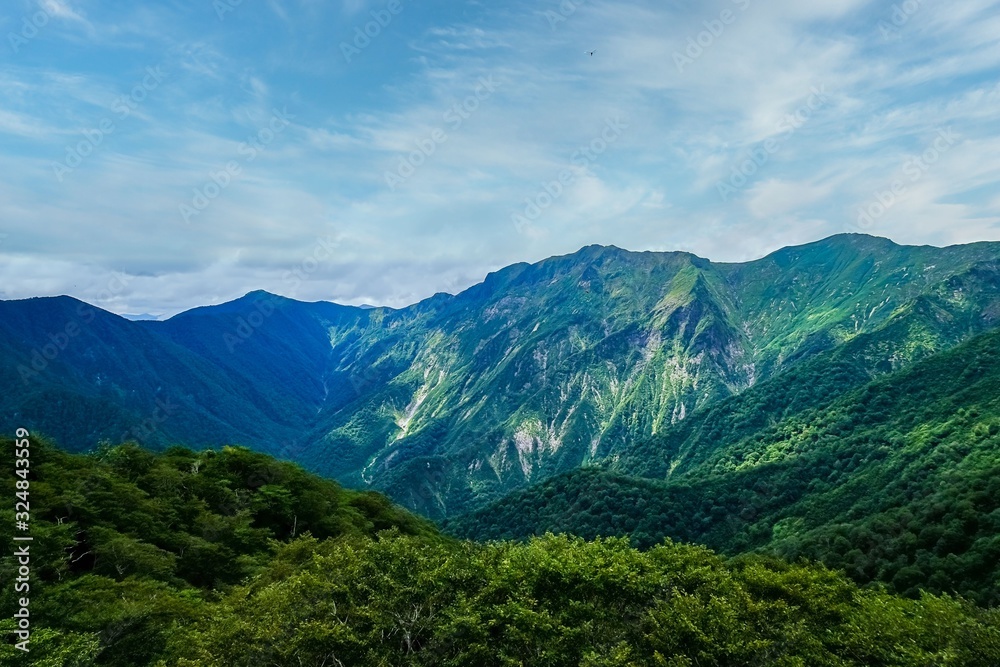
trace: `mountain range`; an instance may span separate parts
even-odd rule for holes
[[[21,426],[46,434],[73,451],[87,450],[101,441],[136,441],[156,450],[179,441],[196,448],[234,442],[292,461],[347,484],[381,489],[403,505],[437,519],[453,518],[505,500],[510,494],[583,467],[581,474],[620,475],[668,484],[683,478],[694,484],[711,467],[742,468],[785,455],[773,433],[752,448],[747,433],[772,429],[908,369],[993,329],[1000,321],[1000,242],[941,248],[904,246],[866,235],[841,235],[744,263],[714,263],[686,252],[632,252],[592,245],[570,255],[504,268],[457,295],[439,294],[403,309],[344,306],[326,302],[305,303],[258,291],[226,304],[193,309],[163,321],[131,321],[69,297],[0,302],[0,378],[8,389],[0,399],[5,431]],[[454,524],[468,531],[480,522],[467,517]],[[771,539],[747,534],[745,544],[762,544]],[[739,457],[724,447],[742,442]]]

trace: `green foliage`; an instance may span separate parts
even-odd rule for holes
[[[176,447],[157,455],[133,446],[105,447],[88,457],[60,452],[43,441],[32,441],[32,507],[31,654],[25,655],[8,643],[0,644],[1,663],[72,667],[107,665],[137,667],[354,665],[587,667],[773,665],[851,667],[855,666],[994,665],[1000,661],[1000,617],[953,597],[924,595],[914,601],[858,587],[842,575],[822,567],[751,556],[728,560],[704,548],[663,542],[638,551],[625,539],[594,540],[548,535],[525,542],[471,543],[442,538],[431,526],[375,494],[348,491],[288,464],[239,448],[198,452]],[[0,592],[0,609],[14,609],[11,587]],[[0,563],[3,579],[10,581],[14,563],[8,554]],[[10,515],[5,510],[3,539],[9,541]],[[13,620],[5,620],[0,631],[10,632]]]
[[[171,627],[195,621],[208,612],[212,599],[269,565],[277,546],[302,534],[323,538],[370,535],[387,528],[433,541],[437,539],[434,527],[375,494],[354,492],[304,472],[300,467],[237,447],[198,452],[176,447],[155,455],[134,445],[103,447],[91,456],[69,454],[33,437],[31,445],[31,590],[25,595],[6,585],[0,592],[0,609],[13,611],[17,598],[29,596],[32,627],[32,665],[148,665],[164,650]],[[11,545],[14,512],[8,509],[0,511],[0,540]],[[2,581],[11,582],[17,565],[7,549],[0,562]],[[16,478],[11,467],[2,472],[4,495],[13,499]],[[4,643],[0,655],[17,656],[21,652]],[[10,452],[14,442],[2,439],[0,447]]]
[[[31,664],[37,667],[89,667],[95,664],[96,657],[101,653],[100,638],[97,633],[77,633],[69,631],[56,630],[50,627],[38,627],[32,631],[29,646],[29,653],[25,653],[6,641],[0,643],[0,664],[18,665],[23,664]],[[5,618],[0,624],[0,636],[11,637],[16,627],[16,622]]]
[[[414,308],[428,319],[407,318],[404,325],[415,334],[425,327],[431,332],[387,389],[358,399],[371,406],[415,410],[403,432],[392,429],[391,415],[382,413],[386,434],[368,429],[371,439],[344,429],[349,413],[331,414],[330,430],[370,453],[366,481],[427,516],[454,517],[527,485],[597,460],[620,460],[623,473],[661,476],[696,464],[713,431],[677,435],[689,415],[698,410],[720,405],[714,425],[724,434],[732,416],[772,420],[824,401],[952,346],[995,325],[1000,286],[997,244],[980,244],[946,249],[902,247],[865,235],[842,235],[738,265],[715,264],[684,253],[629,253],[613,248],[592,247],[533,265],[517,265],[491,275],[485,283],[453,298]],[[782,383],[791,378],[800,391],[774,406],[763,404],[755,415],[734,415],[721,404],[760,382]],[[447,426],[429,450],[419,438],[443,423]],[[648,452],[632,451],[631,444],[657,434]],[[811,365],[793,379],[788,376],[806,363]]]
[[[239,442],[348,484],[376,489],[428,517],[454,517],[531,484],[593,462],[620,460],[626,473],[659,477],[692,469],[721,440],[808,407],[954,345],[996,325],[1000,300],[1000,244],[975,244],[950,248],[906,247],[866,235],[841,235],[742,264],[717,264],[686,253],[632,253],[612,247],[590,246],[570,255],[505,267],[459,295],[440,294],[403,309],[366,309],[295,301],[256,291],[230,303],[187,311],[165,322],[130,322],[68,298],[0,301],[0,382],[21,390],[0,395],[0,431],[20,426],[51,435],[74,451],[86,451],[99,440],[140,440],[145,446]],[[733,397],[767,381],[794,383],[800,391],[755,412],[731,411]],[[693,413],[714,406],[720,408],[700,432],[678,431]],[[45,367],[25,385],[17,368]],[[641,452],[630,445],[656,435],[656,444]]]
[[[589,537],[631,535],[638,547],[649,547],[665,537],[704,544],[731,554],[754,550],[794,560],[803,557],[841,569],[860,583],[882,582],[895,592],[917,599],[922,590],[960,595],[991,606],[1000,601],[1000,373],[1000,332],[985,334],[960,347],[859,387],[852,366],[833,366],[829,374],[803,373],[813,362],[787,373],[787,381],[771,381],[693,416],[672,431],[624,452],[615,471],[592,467],[558,477],[447,524],[456,535],[486,539],[521,538],[553,530]],[[642,479],[624,474],[645,458],[647,471],[673,470],[668,479]]]
[[[667,543],[640,553],[623,540],[592,541],[548,535],[522,544],[431,543],[411,537],[347,538],[332,541],[298,540],[277,553],[273,566],[225,597],[210,615],[174,635],[162,665],[325,665],[502,666],[747,665],[828,666],[994,665],[1000,658],[1000,630],[996,616],[954,599],[928,596],[913,602],[873,591],[864,592],[829,570],[748,559],[728,562],[704,549]]]
[[[1000,289],[996,244],[947,249],[903,248],[869,237],[845,235],[741,265],[716,265],[684,253],[638,254],[591,246],[572,256],[505,268],[459,296],[441,295],[399,311],[297,303],[256,293],[234,303],[184,314],[168,323],[127,323],[105,313],[94,317],[23,394],[0,397],[4,412],[68,435],[80,449],[104,436],[118,442],[145,419],[156,454],[132,444],[99,447],[91,456],[69,455],[38,441],[32,445],[32,664],[51,665],[735,665],[1000,665],[1000,621],[993,607],[1000,596],[1000,333],[976,335],[995,326]],[[20,387],[14,367],[50,338],[45,323],[70,319],[78,302],[56,299],[30,303],[0,302],[0,380]],[[373,486],[433,516],[453,516],[537,481],[549,480],[446,524],[459,537],[526,540],[478,544],[454,541],[377,493],[355,492],[241,447],[199,452],[167,445],[177,432],[198,434],[196,442],[240,440],[340,478]],[[235,322],[253,310],[263,323],[232,343]],[[0,541],[10,542],[14,512],[0,509]],[[0,579],[10,581],[15,562],[0,556]],[[15,607],[10,587],[0,591],[2,609]],[[0,473],[9,498],[15,482],[10,469]],[[0,644],[3,662],[24,658]],[[170,409],[148,415],[157,400]]]

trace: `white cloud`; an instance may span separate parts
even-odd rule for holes
[[[4,274],[6,294],[69,292],[93,297],[103,270],[142,273],[112,306],[124,312],[162,313],[263,288],[282,291],[281,275],[328,232],[341,238],[340,254],[303,287],[303,297],[401,305],[438,291],[464,288],[500,265],[570,252],[595,242],[634,249],[686,249],[717,260],[743,260],[846,229],[866,202],[947,126],[962,137],[871,230],[907,242],[954,242],[998,238],[998,200],[989,190],[1000,174],[997,145],[1000,57],[998,2],[928,3],[887,38],[878,29],[893,3],[850,0],[743,2],[664,4],[658,1],[585,3],[553,29],[545,17],[506,2],[407,9],[350,64],[337,46],[378,2],[243,5],[221,23],[210,9],[137,6],[115,12],[99,0],[83,6],[62,1],[51,6],[90,22],[94,62],[62,56],[57,48],[15,63],[0,74],[0,135],[8,147],[1,152],[0,219],[4,220],[2,256],[27,274]],[[61,184],[53,179],[50,165],[82,131],[107,117],[113,100],[134,85],[145,64],[163,63],[171,77]],[[529,227],[518,233],[510,218],[569,166],[575,178]],[[234,159],[242,172],[186,225],[177,208]],[[734,197],[723,202],[715,187],[770,138],[778,146]],[[289,107],[295,122],[249,161],[241,144],[266,126],[273,108]],[[726,8],[737,17],[680,71],[673,60]],[[629,127],[586,167],[571,162],[617,116]],[[447,134],[394,191],[384,177],[421,148],[436,131]],[[501,85],[456,124],[450,114],[490,75]],[[801,108],[820,85],[829,97],[789,132],[787,116]],[[47,36],[81,50],[80,34]]]
[[[762,182],[753,187],[748,194],[747,208],[757,219],[765,219],[792,213],[803,210],[828,196],[832,189],[832,184],[818,185],[806,182],[799,182],[772,179]]]

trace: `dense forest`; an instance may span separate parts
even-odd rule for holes
[[[190,622],[205,612],[209,602],[270,564],[276,545],[306,534],[316,539],[373,535],[392,528],[397,534],[439,539],[435,526],[395,506],[379,493],[347,491],[333,482],[305,473],[300,467],[237,447],[196,452],[176,447],[157,455],[134,445],[101,448],[92,455],[69,454],[41,440],[32,440],[30,451],[31,618],[34,629],[30,655],[39,665],[149,664],[163,652],[171,626]],[[15,522],[13,502],[2,511],[1,540],[10,546]],[[11,549],[5,549],[0,576],[10,583],[16,568]],[[4,471],[4,493],[13,501],[16,481],[12,466]],[[17,597],[11,585],[0,593],[6,619]],[[4,645],[3,656],[19,656],[13,647]],[[14,452],[13,441],[3,440],[3,451]]]
[[[291,465],[239,448],[197,452],[175,447],[157,455],[134,446],[105,447],[90,455],[67,454],[41,440],[32,442],[31,653],[25,656],[10,643],[0,644],[3,664],[66,665],[317,665],[591,665],[831,665],[994,665],[1000,663],[1000,615],[957,598],[925,594],[913,600],[858,586],[843,575],[819,566],[752,555],[728,559],[703,548],[666,541],[640,551],[623,539],[594,540],[548,535],[522,542],[477,543],[452,539],[376,494],[351,492]],[[1,538],[11,544],[12,510],[3,510]],[[9,582],[15,565],[8,551],[2,561],[2,578]],[[12,589],[5,586],[1,598],[4,611],[14,608]],[[5,471],[4,490],[13,498],[15,477]],[[1,624],[7,632],[14,627],[7,611]]]
[[[1000,600],[1000,335],[995,332],[857,388],[857,365],[830,364],[828,373],[809,373],[809,364],[693,416],[680,427],[624,453],[617,469],[591,468],[570,473],[507,498],[483,510],[449,522],[448,529],[457,535],[481,539],[518,538],[554,531],[589,537],[630,535],[637,547],[651,546],[666,537],[708,545],[731,555],[753,550],[794,560],[803,556],[842,570],[860,583],[883,582],[895,592],[916,598],[922,590],[958,594],[991,606]],[[650,478],[624,474],[622,470],[643,470]]]

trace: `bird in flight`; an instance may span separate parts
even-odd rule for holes
[[[596,51],[597,50],[593,50],[589,51],[585,51],[585,54],[590,55],[588,56],[593,56]]]

